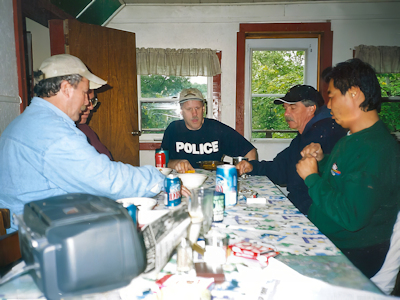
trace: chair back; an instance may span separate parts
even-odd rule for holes
[[[400,264],[400,212],[399,212],[394,226],[393,231],[390,242],[390,246],[384,262],[381,268],[378,273],[374,275],[371,279],[383,292],[387,294],[391,294],[395,286],[397,276],[399,272]]]

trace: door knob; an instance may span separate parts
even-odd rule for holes
[[[141,136],[141,131],[133,131],[130,133],[134,136]]]

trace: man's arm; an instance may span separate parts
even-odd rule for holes
[[[248,158],[249,161],[254,160],[258,160],[258,153],[256,148],[254,148],[248,152],[245,156],[247,158]]]
[[[134,167],[128,164],[113,162],[107,157],[98,153],[87,141],[85,136],[81,131],[81,135],[73,135],[67,136],[61,139],[48,148],[45,154],[43,172],[43,176],[47,178],[51,178],[52,184],[60,188],[69,193],[79,192],[97,195],[101,195],[113,199],[117,199],[131,197],[152,197],[160,192],[163,187],[164,177],[156,168],[152,166]],[[69,148],[69,152],[64,150]]]
[[[191,165],[188,160],[174,159],[170,160],[169,159],[168,167],[174,169],[179,173],[185,173],[189,170],[194,170],[194,169]]]

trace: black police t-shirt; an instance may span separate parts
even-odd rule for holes
[[[224,154],[233,157],[240,156],[244,156],[255,147],[235,130],[228,126],[216,120],[205,118],[202,127],[198,130],[189,130],[186,126],[183,120],[174,121],[169,125],[165,131],[161,147],[165,149],[169,150],[169,159],[187,159],[194,168],[199,168],[197,162],[213,160],[219,161]]]

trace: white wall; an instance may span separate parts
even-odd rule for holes
[[[37,71],[44,60],[51,56],[50,48],[50,44],[49,29],[46,27],[30,19],[26,18],[26,30],[32,34],[32,45],[33,67],[33,71]]]
[[[240,23],[322,22],[331,21],[333,34],[333,64],[352,58],[354,47],[361,44],[372,45],[379,45],[400,46],[400,2],[358,2],[354,3],[313,1],[312,5],[298,2],[284,4],[268,3],[263,4],[211,5],[126,5],[106,26],[136,33],[137,47],[178,48],[209,48],[222,51],[222,94],[222,122],[235,128],[236,60],[236,38]],[[270,143],[260,155],[261,159],[271,159],[280,151],[287,146],[288,141]],[[154,151],[141,152],[141,164],[154,164]]]
[[[17,69],[16,56],[14,32],[12,0],[7,0],[3,1],[0,1],[0,75],[0,135],[7,126],[20,112],[20,99],[18,95],[18,84]]]

